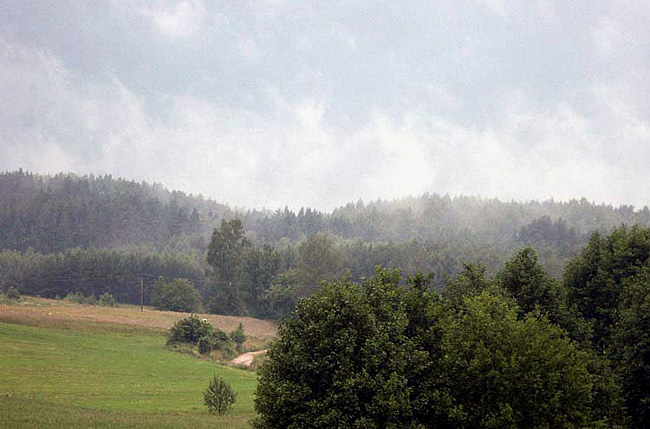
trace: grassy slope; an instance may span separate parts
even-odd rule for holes
[[[52,328],[0,323],[0,427],[248,427],[247,422],[255,416],[252,401],[257,378],[254,373],[226,367],[164,349],[164,337],[153,332],[117,332],[113,329],[102,330],[99,323],[88,324],[86,330]],[[202,402],[202,393],[214,372],[229,381],[239,395],[230,415],[220,418],[210,416]]]

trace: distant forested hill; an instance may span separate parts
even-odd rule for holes
[[[220,219],[229,208],[213,201],[169,191],[157,184],[153,185],[104,176],[76,176],[72,174],[58,174],[54,176],[44,176],[19,171],[0,174],[0,248],[24,251],[30,248],[43,252],[59,252],[69,248],[115,248],[133,245],[142,246],[163,246],[183,235],[194,236],[208,235],[208,227],[214,219]],[[203,213],[203,220],[199,216],[199,211]]]
[[[275,244],[285,237],[294,242],[322,231],[337,237],[368,242],[383,242],[432,241],[440,243],[475,240],[492,245],[521,241],[556,246],[565,246],[577,238],[596,230],[605,232],[623,223],[649,225],[650,213],[647,207],[635,211],[632,206],[595,205],[584,199],[565,202],[504,202],[476,197],[451,197],[434,194],[397,200],[350,203],[327,214],[312,209],[265,211],[235,211],[226,205],[201,197],[165,189],[162,185],[131,181],[107,176],[79,176],[61,173],[50,177],[20,171],[0,173],[0,248],[23,251],[30,248],[43,252],[56,252],[75,247],[116,248],[128,246],[166,246],[182,237],[208,237],[213,228],[218,227],[222,218],[242,217],[245,229],[258,241]]]
[[[289,308],[296,297],[311,293],[321,280],[349,272],[354,279],[372,276],[376,265],[402,269],[406,276],[419,271],[436,272],[436,286],[443,287],[445,276],[452,276],[463,270],[465,263],[483,263],[490,273],[500,269],[505,261],[525,245],[533,246],[550,274],[559,278],[567,260],[578,253],[593,231],[607,232],[620,224],[650,226],[650,210],[646,207],[636,211],[632,206],[595,205],[584,199],[565,202],[506,202],[476,197],[453,197],[430,194],[396,200],[351,203],[327,213],[311,209],[267,211],[235,209],[209,199],[166,189],[162,185],[130,181],[109,176],[79,176],[72,174],[40,175],[19,171],[0,173],[0,251],[0,266],[8,267],[0,275],[0,287],[5,290],[8,284],[20,284],[28,293],[63,294],[69,289],[82,288],[83,279],[110,279],[112,275],[101,261],[109,261],[132,279],[145,272],[150,280],[159,275],[191,277],[195,284],[200,284],[206,306],[223,287],[208,286],[218,268],[206,262],[212,232],[224,226],[221,222],[240,218],[249,246],[238,257],[238,268],[227,283],[236,289],[223,299],[227,304],[236,298],[239,304],[225,307],[214,306],[215,311],[263,315],[272,312],[269,308],[278,305]],[[98,280],[93,287],[84,282],[86,292],[110,290],[111,282]],[[130,290],[122,295],[131,302],[135,299]],[[162,262],[148,263],[150,254]],[[36,255],[56,255],[47,260]],[[77,279],[68,283],[60,279]]]

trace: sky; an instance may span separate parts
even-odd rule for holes
[[[597,203],[647,205],[650,200],[650,3],[646,0],[614,1],[558,0],[351,1],[227,0],[102,0],[86,1],[0,0],[0,170],[22,169],[39,173],[111,174],[116,177],[160,183],[172,189],[202,195],[240,208],[312,207],[323,211],[358,200],[391,199],[426,193],[477,196],[517,201],[584,198]]]

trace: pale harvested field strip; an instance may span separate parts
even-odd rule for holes
[[[0,304],[0,320],[8,320],[26,319],[31,320],[35,323],[40,322],[49,325],[83,322],[90,322],[120,324],[157,330],[167,330],[177,321],[190,315],[186,313],[159,311],[147,308],[142,313],[139,307],[129,306],[114,308],[76,304],[67,302],[40,298],[25,297],[24,302],[16,305],[6,305]],[[243,324],[246,335],[262,339],[273,338],[276,334],[276,325],[273,321],[263,320],[247,317],[226,316],[205,314],[197,314],[198,317],[207,319],[214,326],[226,332],[236,329],[239,323]]]

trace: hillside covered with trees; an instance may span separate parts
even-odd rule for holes
[[[200,293],[204,308],[214,312],[278,318],[289,313],[299,297],[310,295],[322,281],[337,278],[349,271],[351,278],[358,281],[372,276],[377,265],[401,269],[405,275],[434,271],[436,288],[444,289],[446,276],[454,276],[463,271],[467,263],[480,263],[492,274],[525,245],[535,247],[542,265],[552,277],[559,279],[567,260],[578,253],[593,232],[608,233],[615,225],[650,224],[650,212],[647,207],[637,210],[630,206],[615,207],[582,201],[506,202],[476,197],[454,197],[431,194],[397,200],[350,203],[327,214],[313,209],[253,210],[235,209],[212,200],[167,189],[157,184],[140,183],[106,176],[40,175],[19,171],[0,173],[0,288],[17,287],[23,293],[52,297],[74,291],[98,295],[109,292],[121,302],[139,302],[139,279],[145,281],[145,303],[150,303],[155,281],[161,276],[169,281],[177,278],[188,279]]]

